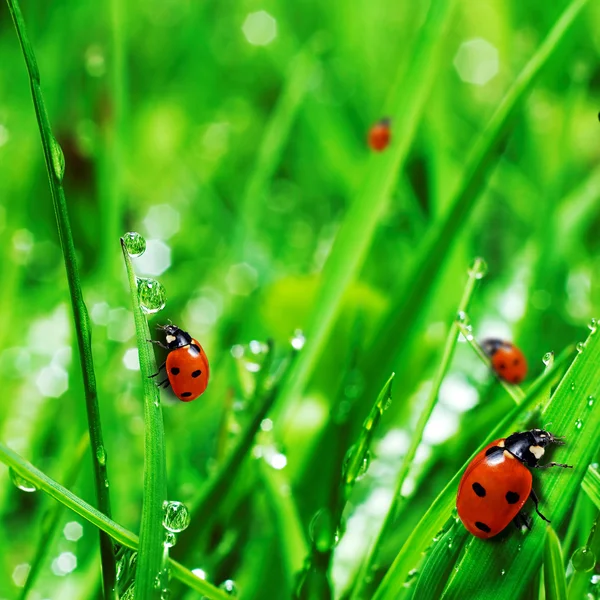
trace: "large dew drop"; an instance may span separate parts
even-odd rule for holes
[[[11,467],[9,470],[9,474],[14,485],[21,490],[25,492],[33,492],[37,491],[37,487],[31,482],[27,480],[21,476]]]
[[[187,508],[183,503],[175,501],[165,502],[163,506],[164,513],[163,518],[163,525],[169,532],[178,533],[186,529],[190,522],[190,516]]]
[[[336,530],[331,513],[328,508],[321,508],[313,517],[309,526],[309,535],[315,546],[319,552],[326,552],[335,546],[338,542],[341,534]]]
[[[596,558],[594,552],[586,546],[583,546],[575,551],[572,556],[572,562],[574,570],[581,572],[588,572],[595,568]]]
[[[123,240],[125,247],[127,251],[130,256],[135,258],[141,256],[145,252],[146,248],[146,241],[144,237],[140,234],[136,232],[128,232],[123,235]]]
[[[164,287],[156,280],[149,278],[137,278],[138,294],[138,300],[143,311],[147,314],[153,314],[163,309],[166,303],[166,293]]]

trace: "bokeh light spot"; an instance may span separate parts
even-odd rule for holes
[[[243,33],[249,43],[256,46],[265,46],[272,42],[277,35],[277,22],[270,14],[263,10],[251,13],[246,18],[242,27]]]
[[[123,363],[125,367],[129,370],[134,370],[132,371],[140,370],[139,357],[139,352],[137,348],[129,348],[125,353],[123,359]]]
[[[150,275],[160,275],[170,267],[171,263],[171,248],[159,239],[147,240],[146,252],[136,260],[136,267],[139,273]]]
[[[78,541],[83,535],[83,527],[79,522],[75,521],[71,521],[66,524],[63,529],[63,534],[66,539],[70,541]]]
[[[463,43],[459,48],[454,59],[454,65],[460,78],[465,82],[481,86],[486,84],[497,75],[499,68],[499,58],[497,49],[484,39],[478,38]]]

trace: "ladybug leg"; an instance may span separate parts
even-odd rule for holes
[[[536,468],[549,468],[557,466],[557,467],[568,468],[573,468],[573,466],[571,465],[563,464],[561,463],[551,462],[543,465],[537,464],[533,466]]]
[[[160,371],[166,366],[166,362],[164,362],[158,367],[158,371],[155,373],[147,377],[149,378],[153,378],[159,375]]]
[[[159,346],[164,349],[169,350],[169,347],[163,343],[161,341],[157,340],[148,339],[147,342],[155,344]]]
[[[521,531],[525,529],[531,530],[531,519],[527,513],[523,511],[520,511],[513,520],[513,524]]]
[[[545,517],[539,510],[538,506],[539,502],[539,500],[532,487],[529,498],[534,502],[536,513],[545,521],[549,523],[550,523],[550,520]]]
[[[161,386],[166,389],[169,385],[169,381],[168,378],[155,384],[157,387],[161,387]]]

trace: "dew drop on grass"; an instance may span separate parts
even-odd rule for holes
[[[136,278],[139,302],[142,309],[146,314],[153,314],[163,309],[166,303],[166,293],[164,287],[156,280],[149,278]]]
[[[175,533],[169,531],[165,533],[164,545],[166,548],[170,548],[174,546],[176,544],[177,538],[175,534]]]
[[[104,446],[99,446],[96,451],[96,456],[99,464],[103,466],[107,465],[106,464],[106,452]]]
[[[325,552],[334,547],[339,539],[339,532],[336,532],[331,513],[328,508],[321,508],[313,517],[309,526],[309,535],[315,546],[319,552]]]
[[[370,464],[371,456],[369,450],[363,451],[362,457],[356,457],[355,454],[361,450],[354,445],[350,447],[345,456],[343,466],[343,477],[347,485],[360,480],[366,475]]]
[[[305,346],[306,339],[301,329],[296,329],[293,336],[291,340],[291,344],[294,349],[299,351]]]
[[[576,387],[575,384],[576,383],[571,383],[570,388],[571,391],[574,391]]]
[[[129,255],[134,258],[141,256],[145,252],[146,248],[146,241],[144,237],[140,234],[136,232],[128,232],[123,235],[123,241],[126,249]]]
[[[170,501],[163,504],[163,525],[167,531],[174,533],[178,533],[186,529],[190,522],[190,516],[187,508],[183,503],[176,501]]]
[[[552,351],[545,353],[542,359],[543,364],[548,368],[552,366],[554,361],[554,353],[555,352]]]
[[[572,556],[572,563],[575,570],[579,572],[588,572],[595,568],[596,558],[594,552],[589,547],[583,546],[575,551]]]
[[[589,394],[587,403],[588,407],[592,407],[594,403],[595,399],[596,398],[592,395],[590,395]]]
[[[576,350],[580,355],[583,351],[585,347],[585,343],[583,342],[578,342],[576,346]]]
[[[597,320],[594,318],[593,317],[588,325],[588,327],[592,334],[596,332],[597,328]]]
[[[63,181],[65,170],[65,160],[64,155],[62,149],[56,139],[51,138],[50,143],[50,148],[52,163],[52,168],[55,175],[57,179],[61,182]]]
[[[479,280],[483,278],[487,273],[488,267],[486,261],[480,257],[476,257],[470,267],[468,271],[469,276]]]
[[[501,576],[504,576],[506,574],[506,570],[504,569],[502,569],[500,573]]]
[[[238,595],[238,589],[235,581],[231,579],[227,579],[221,583],[218,587],[229,595],[234,597]]]
[[[27,492],[33,492],[37,491],[36,486],[31,482],[24,478],[20,475],[10,466],[9,471],[10,477],[14,485],[22,491]]]
[[[583,425],[583,421],[581,419],[577,419],[575,422],[576,429],[581,429]]]

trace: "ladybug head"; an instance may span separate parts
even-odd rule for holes
[[[172,324],[171,324],[161,326],[160,324],[157,328],[165,332],[165,340],[169,349],[174,349],[189,345],[191,342],[191,338],[188,333],[184,331]]]
[[[564,442],[562,437],[555,436],[551,433],[545,430],[541,429],[533,429],[529,431],[533,437],[537,446],[544,447],[548,446],[549,444],[564,445]]]

